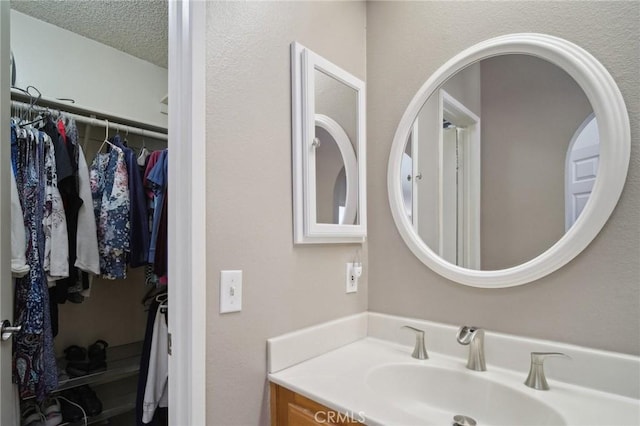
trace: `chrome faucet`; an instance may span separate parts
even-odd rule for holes
[[[422,360],[428,359],[428,355],[427,351],[425,347],[425,340],[424,338],[425,334],[424,330],[419,329],[409,326],[404,326],[401,328],[406,328],[415,332],[416,337],[414,349],[412,355],[412,357],[417,359]]]
[[[466,366],[469,369],[476,371],[486,371],[485,357],[484,352],[484,330],[480,328],[471,326],[462,326],[457,333],[457,342],[463,345],[469,345],[469,354]]]
[[[548,390],[550,389],[545,376],[543,364],[544,360],[548,357],[562,357],[571,359],[569,356],[563,353],[555,352],[531,352],[531,362],[529,374],[524,383],[527,386],[539,390]]]

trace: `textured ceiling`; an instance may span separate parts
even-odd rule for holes
[[[19,1],[11,0],[11,7],[20,12],[110,46],[167,69],[168,59],[168,0],[129,0],[125,1],[85,0],[23,0]]]

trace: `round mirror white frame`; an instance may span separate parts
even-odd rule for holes
[[[353,224],[356,218],[357,206],[358,201],[357,197],[358,179],[358,167],[356,157],[353,146],[348,136],[343,128],[334,119],[322,114],[315,114],[315,125],[325,130],[333,138],[339,149],[344,165],[346,181],[346,186],[345,209],[343,214],[343,218],[340,224]]]
[[[463,51],[448,61],[431,76],[418,91],[404,113],[394,136],[389,160],[387,182],[391,210],[394,221],[403,239],[415,256],[434,271],[451,280],[469,286],[487,288],[500,288],[521,285],[543,277],[558,269],[576,257],[598,234],[615,208],[625,183],[630,157],[630,128],[628,114],[621,94],[614,80],[605,68],[590,54],[578,46],[563,39],[543,34],[525,33],[501,36],[484,41]],[[527,54],[547,60],[566,71],[579,85],[585,93],[591,104],[598,121],[600,141],[600,160],[597,178],[588,202],[575,224],[550,248],[535,258],[520,265],[500,270],[470,270],[447,262],[425,244],[413,228],[405,211],[400,179],[402,155],[414,121],[426,100],[450,77],[468,66],[483,59],[505,54]]]

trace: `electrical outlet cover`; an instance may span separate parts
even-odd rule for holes
[[[353,293],[357,292],[358,284],[358,278],[355,273],[354,268],[354,263],[346,263],[346,293]]]

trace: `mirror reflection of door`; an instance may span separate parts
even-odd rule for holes
[[[565,170],[566,185],[565,194],[565,231],[569,230],[582,212],[589,198],[596,180],[599,158],[599,137],[597,121],[592,112],[576,131],[569,145]]]
[[[401,171],[401,179],[405,212],[412,224],[415,231],[418,232],[419,220],[418,184],[422,179],[422,175],[419,170],[418,155],[418,150],[419,144],[417,143],[419,136],[418,123],[414,122],[405,149],[402,160]]]
[[[428,97],[413,123],[420,129],[418,138],[408,137],[404,153],[412,159],[412,175],[420,174],[422,178],[409,192],[403,171],[400,184],[411,196],[412,210],[411,221],[421,240],[444,260],[468,269],[499,270],[519,265],[534,258],[557,242],[584,209],[596,177],[599,146],[592,142],[589,148],[578,143],[572,158],[568,154],[569,146],[576,129],[597,136],[596,122],[587,126],[585,119],[593,110],[588,97],[572,77],[556,65],[530,55],[507,54],[486,58],[455,73]],[[567,188],[565,169],[573,174],[573,187]],[[450,122],[457,131],[443,129],[443,120]],[[453,138],[457,136],[457,153],[447,141]],[[414,148],[419,148],[418,155],[413,155]],[[478,144],[465,141],[477,139]]]

